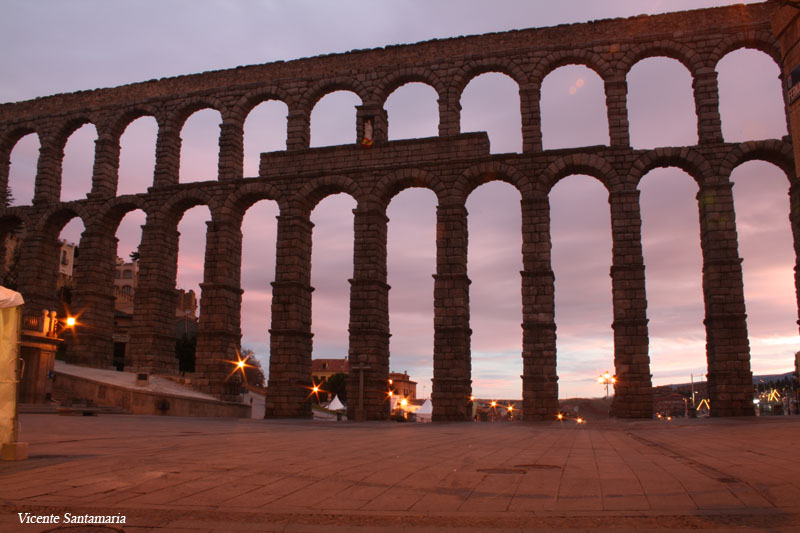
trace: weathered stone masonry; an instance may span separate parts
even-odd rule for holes
[[[11,149],[22,136],[35,131],[41,144],[33,205],[0,210],[2,232],[22,223],[26,227],[19,281],[29,315],[55,306],[55,240],[67,220],[79,215],[87,228],[81,242],[80,288],[74,298],[85,311],[71,357],[80,364],[111,366],[112,273],[116,230],[124,213],[141,208],[148,217],[142,233],[142,259],[128,366],[144,371],[169,373],[177,371],[170,325],[175,294],[177,225],[186,209],[206,204],[213,218],[208,226],[196,379],[204,389],[230,400],[236,395],[223,381],[240,339],[241,220],[249,206],[268,198],[279,204],[276,268],[273,296],[267,417],[310,417],[306,386],[310,385],[311,347],[311,210],[327,195],[344,192],[356,199],[354,263],[350,302],[350,359],[365,368],[364,413],[356,413],[358,372],[351,373],[349,415],[377,419],[385,418],[390,335],[386,273],[387,206],[393,196],[407,187],[427,187],[437,195],[437,252],[434,295],[433,403],[435,420],[468,419],[471,385],[467,213],[465,202],[472,189],[490,180],[503,180],[516,187],[522,196],[522,382],[525,418],[551,418],[557,409],[556,334],[548,193],[560,179],[577,172],[595,177],[608,188],[613,242],[612,276],[616,385],[613,413],[621,417],[650,417],[652,401],[638,181],[654,167],[676,166],[698,181],[709,386],[713,415],[752,414],[750,356],[730,176],[734,167],[753,158],[773,162],[785,171],[790,185],[795,251],[800,251],[798,191],[791,148],[787,139],[725,144],[722,138],[715,67],[724,54],[745,46],[762,50],[780,63],[779,50],[769,24],[773,2],[440,40],[226,70],[43,98],[0,106],[0,192],[6,189]],[[663,55],[680,61],[693,75],[699,140],[697,146],[634,150],[629,143],[626,73],[641,59]],[[548,73],[565,64],[586,65],[605,80],[610,146],[542,151],[540,87]],[[490,155],[487,135],[460,133],[460,95],[471,78],[486,72],[502,72],[517,81],[521,103],[523,154]],[[340,88],[356,92],[363,104],[356,109],[359,140],[366,120],[373,122],[375,145],[369,150],[356,145],[309,149],[311,111],[321,96]],[[395,89],[412,81],[433,86],[439,97],[439,137],[390,142],[384,102]],[[194,111],[215,108],[221,115],[218,182],[178,183],[182,124]],[[154,116],[159,127],[153,185],[145,194],[116,196],[121,136],[128,124],[140,116]],[[273,98],[288,106],[287,151],[262,154],[259,177],[243,177],[243,126],[250,109]],[[73,131],[89,122],[98,128],[92,190],[84,201],[59,202],[64,144]]]

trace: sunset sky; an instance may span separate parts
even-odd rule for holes
[[[458,0],[379,2],[150,0],[134,2],[5,0],[0,21],[0,102],[14,102],[57,93],[121,85],[150,79],[422,40],[737,3],[699,0],[467,1]],[[595,376],[613,368],[611,285],[611,239],[607,190],[594,178],[573,175],[561,181],[550,194],[561,397],[602,395]],[[695,182],[679,169],[652,170],[641,183],[644,258],[646,266],[651,365],[654,384],[696,380],[706,372],[700,245]],[[521,398],[520,196],[512,186],[497,182],[481,186],[468,198],[473,388],[478,397]],[[754,374],[791,371],[794,352],[799,349],[787,178],[778,168],[764,162],[750,162],[736,169],[733,181]],[[430,395],[433,364],[433,274],[435,270],[435,194],[424,189],[410,189],[396,196],[389,207],[389,268],[392,371],[407,371],[418,383],[418,396]],[[311,214],[315,224],[312,266],[314,357],[343,357],[347,354],[349,278],[352,274],[352,197],[339,195],[325,199]],[[654,57],[637,64],[628,75],[631,140],[635,148],[697,144],[697,136],[690,74],[675,60]],[[777,64],[761,52],[743,49],[727,55],[718,65],[723,132],[726,142],[783,137],[787,131]],[[608,144],[608,129],[602,80],[586,67],[566,66],[546,77],[541,91],[544,149]],[[252,348],[268,368],[270,282],[273,278],[277,205],[264,200],[247,212],[243,228],[243,346]],[[517,84],[501,74],[486,74],[473,80],[462,95],[462,131],[489,131],[492,153],[522,151]],[[438,116],[435,91],[418,83],[399,88],[387,101],[391,139],[436,136]],[[219,113],[207,109],[191,116],[182,133],[181,182],[216,180]],[[152,182],[156,128],[154,119],[144,117],[132,123],[123,135],[119,194],[143,192]],[[256,176],[259,152],[285,149],[286,106],[271,101],[255,109],[245,125],[245,176]],[[356,95],[338,91],[323,98],[312,114],[311,146],[354,143]],[[202,274],[207,207],[188,210],[180,225],[178,287],[199,291]],[[65,152],[62,200],[83,198],[89,190],[95,129],[88,124],[71,136]],[[12,153],[10,182],[17,205],[30,204],[39,141],[32,134],[22,139]],[[143,212],[126,215],[118,231],[118,255],[126,259],[139,243]],[[84,227],[76,218],[62,231],[62,238],[77,242]]]

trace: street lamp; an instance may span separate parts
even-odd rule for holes
[[[616,384],[616,376],[611,375],[609,371],[606,371],[598,377],[598,383],[605,385],[606,391],[606,398],[610,397],[609,396],[609,384]]]
[[[68,316],[63,319],[58,319],[54,318],[54,324],[53,331],[58,338],[64,331],[68,330],[72,330],[74,336],[74,329],[77,324],[77,319],[73,316]]]

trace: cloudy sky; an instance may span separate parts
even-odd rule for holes
[[[0,25],[0,102],[13,102],[56,93],[115,86],[150,79],[437,38],[736,3],[706,0],[455,1],[354,2],[231,0],[72,1],[5,0]],[[602,395],[594,377],[613,366],[609,209],[606,190],[593,178],[573,175],[559,183],[550,194],[561,397]],[[652,171],[640,185],[654,383],[684,382],[706,373],[698,216],[695,181],[676,168]],[[520,195],[507,184],[489,183],[477,189],[469,199],[473,388],[478,397],[521,397]],[[736,170],[733,177],[754,373],[788,372],[799,343],[792,274],[793,260],[786,177],[769,163],[749,162]],[[431,394],[435,197],[429,190],[411,189],[395,197],[389,208],[389,265],[392,371],[409,371],[421,395]],[[314,357],[343,357],[347,352],[347,301],[352,270],[352,198],[341,194],[324,200],[311,215],[315,224],[312,262]],[[654,58],[635,65],[628,78],[632,145],[639,148],[696,144],[696,125],[689,72],[672,59]],[[724,137],[728,142],[786,135],[778,68],[764,53],[742,49],[725,57],[718,67]],[[542,114],[545,149],[608,143],[602,81],[586,67],[567,66],[552,73],[543,84]],[[243,225],[243,343],[267,363],[270,287],[274,274],[274,249],[277,207],[265,200],[249,210]],[[462,94],[462,131],[489,131],[493,153],[521,151],[519,103],[516,84],[502,75],[488,74],[475,79]],[[395,92],[387,102],[391,139],[433,136],[437,131],[436,94],[427,86],[411,83]],[[215,179],[219,114],[208,110],[192,115],[182,133],[181,182]],[[143,118],[131,124],[122,139],[120,193],[142,192],[151,184],[156,130],[154,119]],[[312,114],[312,147],[354,142],[355,94],[339,92],[324,97]],[[255,176],[259,152],[285,149],[285,105],[270,101],[249,115],[245,131],[245,173]],[[207,208],[199,207],[187,212],[180,225],[179,287],[200,292]],[[89,124],[72,135],[65,151],[63,199],[83,198],[89,190],[94,129]],[[27,136],[12,151],[11,184],[17,205],[31,202],[38,145],[36,136]],[[118,255],[125,258],[138,245],[144,214],[135,211],[124,219],[118,231]],[[62,237],[77,242],[83,227],[76,219],[63,230]]]

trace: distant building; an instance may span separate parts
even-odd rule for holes
[[[69,311],[68,305],[71,303],[71,292],[75,287],[75,280],[74,276],[76,260],[78,257],[79,250],[77,245],[59,239],[59,258],[58,275],[56,288],[61,301],[67,304],[67,308],[62,308],[59,312],[63,314]]]
[[[417,382],[411,380],[407,372],[401,373],[393,372],[389,374],[389,381],[390,389],[394,391],[395,394],[407,399],[416,399],[416,388]]]
[[[75,259],[77,256],[77,252],[78,248],[75,244],[63,241],[59,241],[60,246],[59,251],[59,274],[72,279],[74,272]]]
[[[347,358],[342,359],[312,359],[312,371],[311,373],[315,383],[319,383],[329,378],[335,374],[340,373],[349,374],[349,363]]]
[[[135,313],[134,304],[135,291],[138,284],[139,261],[126,262],[118,257],[116,261],[114,280],[115,311],[113,336],[114,340],[114,354],[115,366],[121,369],[130,337],[130,331]],[[175,326],[175,338],[179,339],[185,336],[190,339],[196,338],[198,326],[198,302],[195,292],[191,290],[176,289]]]
[[[114,281],[115,310],[132,315],[133,311],[133,296],[138,282],[139,260],[127,263],[122,259],[118,257],[116,261]]]
[[[691,396],[659,388],[654,388],[653,400],[655,413],[665,416],[680,417],[686,416],[691,405]]]

